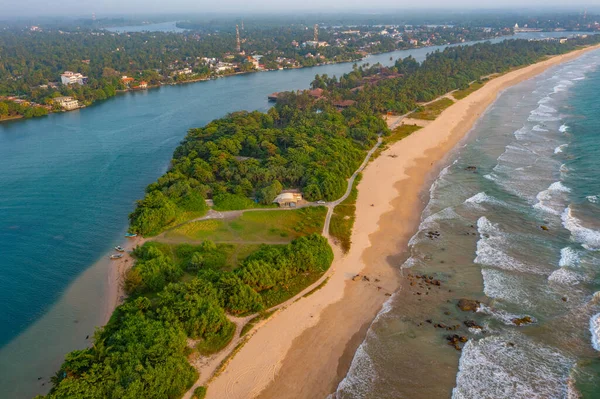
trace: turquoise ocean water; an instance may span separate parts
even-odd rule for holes
[[[554,67],[537,77],[506,90],[480,120],[461,147],[457,149],[431,187],[419,230],[411,240],[409,257],[401,267],[405,275],[423,273],[442,280],[442,289],[406,285],[386,303],[356,354],[349,372],[338,388],[335,398],[412,398],[451,397],[455,399],[600,398],[600,210],[600,51],[595,51],[571,62]],[[456,306],[458,298],[478,299],[483,304],[477,313],[462,313]],[[469,338],[460,351],[447,344],[446,335],[458,334]],[[529,316],[533,323],[517,327],[512,320]],[[459,327],[451,332],[433,327],[435,323]],[[469,328],[463,322],[473,320],[483,328]],[[439,238],[426,233],[439,231]]]

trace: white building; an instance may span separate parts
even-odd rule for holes
[[[61,76],[61,83],[65,85],[74,84],[78,84],[83,85],[87,83],[88,77],[85,76],[80,73],[75,73],[71,71],[65,71]]]
[[[77,100],[72,97],[68,96],[64,96],[62,97],[57,97],[53,99],[54,102],[60,105],[63,109],[67,110],[71,110],[79,108],[78,100]]]

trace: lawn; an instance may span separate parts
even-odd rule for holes
[[[478,81],[473,83],[467,88],[462,90],[458,90],[452,93],[453,97],[458,100],[462,99],[466,97],[470,94],[484,86],[485,82],[483,81]]]
[[[445,97],[434,102],[424,106],[420,107],[414,112],[408,115],[409,118],[419,119],[426,120],[433,120],[437,118],[443,111],[454,103],[454,101]]]
[[[209,239],[215,242],[242,243],[246,242],[255,243],[286,243],[298,237],[315,233],[321,233],[326,213],[326,207],[308,207],[295,210],[253,211],[246,212],[234,219],[213,219],[189,223],[167,232],[164,237],[172,240],[191,241],[203,241]]]

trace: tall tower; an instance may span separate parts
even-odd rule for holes
[[[96,21],[96,16],[95,11],[92,15],[92,21]]]
[[[317,42],[318,42],[318,24],[315,24],[314,27],[314,41]]]
[[[238,53],[241,51],[240,36],[239,32],[239,28],[237,24],[236,26],[236,49]]]
[[[244,22],[242,19],[241,24],[241,28],[243,32],[244,29]]]

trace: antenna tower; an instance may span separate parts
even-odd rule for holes
[[[236,49],[238,53],[241,51],[240,36],[239,32],[239,28],[237,24],[236,26]]]
[[[318,24],[315,24],[314,27],[314,41],[317,42],[318,42]]]

